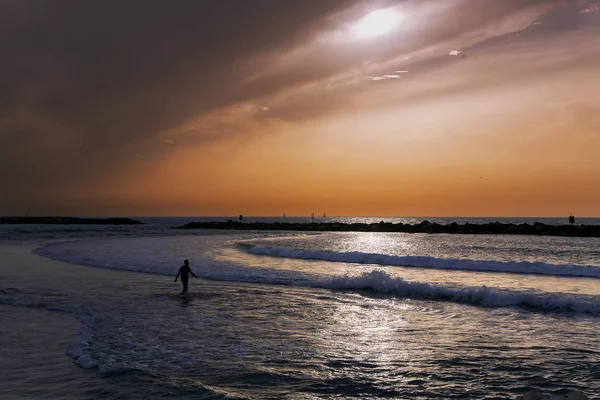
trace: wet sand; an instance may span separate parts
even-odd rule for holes
[[[49,292],[61,297],[61,287],[67,287],[89,275],[87,279],[97,279],[99,275],[115,273],[114,271],[96,271],[92,269],[46,259],[31,253],[38,245],[0,245],[0,383],[0,398],[13,400],[24,399],[94,399],[110,397],[110,382],[98,380],[98,370],[85,370],[79,367],[68,353],[70,347],[82,326],[76,315],[58,310],[54,311],[35,305],[42,299],[36,293]],[[72,276],[68,281],[60,281],[59,276]],[[43,302],[49,302],[47,296]]]

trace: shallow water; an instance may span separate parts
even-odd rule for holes
[[[67,352],[78,372],[72,377],[90,389],[76,393],[58,383],[54,398],[293,398],[511,399],[533,388],[556,393],[579,389],[592,398],[600,399],[600,314],[595,310],[600,301],[600,279],[394,266],[254,255],[238,243],[279,247],[343,252],[347,250],[394,255],[382,239],[371,245],[358,235],[302,235],[290,239],[272,235],[225,233],[208,235],[166,236],[84,240],[42,247],[36,253],[95,267],[53,261],[29,253],[35,246],[2,246],[3,263],[0,273],[0,315],[15,329],[35,330],[38,336]],[[204,278],[190,281],[190,295],[178,296],[181,285],[172,281],[182,258],[189,258],[194,272]],[[19,367],[40,388],[51,387],[52,374],[41,380],[49,364],[39,363],[39,369],[26,362]],[[49,327],[64,326],[63,337],[34,327],[35,320]],[[440,260],[453,250],[441,240],[438,253],[428,252]],[[16,384],[7,392],[25,399],[27,387]],[[599,265],[592,251],[581,256],[589,266]],[[556,264],[577,265],[575,258],[563,254]],[[29,312],[54,314],[60,319],[32,317]],[[36,355],[21,348],[23,360]],[[80,320],[80,329],[74,332],[73,317]],[[504,242],[480,244],[502,248]],[[361,243],[347,247],[351,239]],[[7,350],[2,345],[1,360]]]
[[[65,395],[74,399],[79,392],[76,388],[86,383],[86,377],[93,374],[80,373],[65,351],[75,339],[80,323],[74,316],[64,313],[57,313],[42,309],[27,308],[14,306],[0,305],[0,345],[2,357],[0,357],[0,375],[2,383],[0,387],[0,398],[6,399],[19,397],[24,398],[49,399],[60,398]]]

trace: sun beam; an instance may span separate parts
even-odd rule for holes
[[[379,9],[370,13],[360,20],[355,27],[355,32],[358,38],[362,39],[380,36],[387,34],[393,31],[401,21],[403,18],[401,14],[391,9]]]

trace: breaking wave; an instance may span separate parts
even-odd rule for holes
[[[199,267],[195,272],[199,277],[212,280],[308,287],[336,290],[367,291],[414,299],[445,301],[488,307],[522,307],[544,311],[560,310],[600,314],[600,300],[595,296],[556,293],[532,292],[508,289],[495,289],[484,286],[479,287],[408,281],[400,277],[392,275],[380,269],[358,275],[354,274],[331,276],[313,272],[251,267],[217,261],[205,256],[197,258],[190,257],[191,264]],[[73,242],[49,245],[35,250],[37,254],[54,259],[91,266],[163,275],[174,275],[177,271],[166,262],[173,259],[170,253],[165,254],[163,259],[149,252],[149,247],[156,244],[154,239],[146,239],[132,247],[133,242],[108,240]],[[337,261],[355,262],[359,259],[369,263],[398,262],[407,258],[357,253],[339,253],[316,251],[305,251],[257,246],[242,244],[251,253],[272,255],[283,254],[300,258],[313,258]],[[424,257],[412,257],[428,261],[431,266],[437,264],[452,268],[468,269],[463,266],[498,267],[478,270],[510,271],[507,266],[520,266],[518,272],[533,273],[525,270],[526,265],[536,265],[538,269],[558,275],[557,271],[569,272],[566,268],[559,271],[559,266],[525,263],[478,262],[466,260],[455,260],[454,264],[445,264],[447,260]],[[569,276],[583,276],[586,267],[573,266]],[[586,274],[594,277],[599,275]],[[422,262],[416,264],[422,266]]]
[[[507,307],[516,306],[550,311],[554,310],[572,311],[596,314],[600,314],[600,302],[575,298],[570,296],[546,295],[504,290],[493,289],[486,286],[474,287],[457,287],[417,282],[409,282],[399,277],[393,277],[382,271],[376,270],[356,276],[345,276],[337,277],[317,283],[314,286],[335,290],[365,290],[380,293],[391,294],[397,296],[418,299],[448,301],[490,307]]]
[[[450,259],[421,256],[397,256],[381,254],[356,252],[339,252],[316,250],[303,250],[280,247],[271,247],[241,243],[237,245],[254,255],[263,255],[286,258],[317,260],[334,262],[368,264],[375,264],[389,266],[396,266],[459,270],[497,272],[572,277],[600,278],[600,267],[589,265],[570,265],[550,264],[541,262],[477,260],[461,259]]]
[[[78,336],[69,348],[68,353],[81,368],[88,369],[93,368],[98,366],[98,361],[92,357],[90,350],[90,343],[93,337],[90,326],[91,315],[73,306],[57,304],[52,302],[47,302],[43,296],[34,295],[27,293],[15,288],[0,289],[0,305],[6,305],[28,307],[60,312],[72,314],[82,323]]]

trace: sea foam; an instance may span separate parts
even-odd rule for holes
[[[87,313],[74,307],[66,305],[55,304],[45,301],[43,297],[33,296],[14,288],[0,289],[0,304],[37,308],[66,313],[74,315],[82,324],[78,334],[74,342],[69,347],[68,353],[75,361],[80,366],[85,369],[95,368],[99,365],[98,361],[91,355],[90,345],[93,335],[90,326],[91,316]]]
[[[439,258],[423,256],[397,256],[373,253],[351,252],[339,252],[315,250],[302,250],[290,248],[243,244],[242,247],[252,254],[286,258],[305,259],[347,263],[374,264],[389,266],[396,266],[459,270],[530,274],[573,277],[600,278],[600,267],[591,265],[570,265],[550,264],[541,262],[480,260]]]
[[[357,276],[343,276],[316,282],[312,286],[320,287],[335,290],[366,290],[381,293],[391,294],[397,296],[419,299],[448,301],[490,307],[501,307],[518,306],[543,310],[555,310],[574,311],[595,314],[600,314],[600,302],[585,300],[563,295],[546,295],[495,289],[486,286],[474,287],[456,287],[444,285],[418,282],[409,282],[399,277],[394,277],[381,270],[365,272]]]
[[[348,275],[334,276],[312,272],[250,267],[217,261],[211,258],[206,252],[200,257],[190,257],[191,264],[196,267],[194,271],[201,278],[224,281],[311,287],[335,290],[371,291],[400,297],[429,300],[446,301],[489,307],[525,307],[544,311],[559,310],[572,311],[595,314],[600,314],[600,303],[596,298],[560,293],[537,293],[515,290],[505,290],[493,289],[486,286],[473,287],[408,281],[388,273],[381,269],[356,275]],[[154,254],[148,246],[155,244],[154,240],[138,241],[134,247],[129,240],[95,240],[48,245],[34,251],[38,254],[58,260],[85,265],[163,275],[175,275],[178,265],[174,266],[172,254]],[[340,255],[340,259],[347,259],[355,262],[359,253],[305,252],[297,250],[270,248],[249,245],[249,251],[261,254],[283,251],[283,254],[293,254],[307,258],[317,255]],[[445,260],[436,260],[441,264]]]

